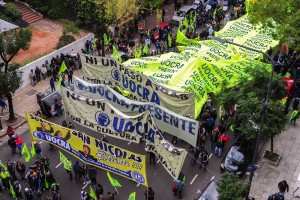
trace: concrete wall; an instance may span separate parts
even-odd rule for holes
[[[50,64],[51,59],[56,56],[62,54],[60,53],[67,54],[67,52],[69,55],[72,50],[73,50],[80,53],[81,51],[81,49],[85,49],[85,44],[86,40],[89,40],[94,39],[94,34],[90,33],[88,35],[83,38],[72,43],[66,46],[51,53],[40,58],[39,59],[32,62],[19,69],[19,71],[22,71],[23,73],[23,83],[20,89],[19,90],[31,84],[31,82],[29,76],[31,69],[33,69],[34,70],[36,66],[37,66],[41,67],[43,63],[44,65],[47,59]]]

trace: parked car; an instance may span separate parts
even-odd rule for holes
[[[218,198],[219,194],[218,194],[217,190],[219,183],[216,179],[212,179],[205,188],[196,199],[195,197],[194,200],[218,200]]]
[[[253,155],[252,150],[252,142],[246,139],[246,137],[242,134],[241,134],[236,141],[229,149],[222,161],[220,167],[221,171],[224,171],[233,173],[239,176],[246,174],[247,170],[247,168],[251,162],[252,156]]]
[[[184,18],[186,16],[192,11],[194,10],[192,6],[185,6],[181,8],[176,12],[173,14],[175,14],[172,19],[171,22],[172,25],[178,26],[180,23]]]

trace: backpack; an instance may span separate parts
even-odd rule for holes
[[[184,183],[185,181],[185,176],[184,172],[180,172],[180,176],[179,174],[178,180],[179,180]]]

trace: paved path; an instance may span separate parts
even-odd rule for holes
[[[296,188],[300,186],[300,128],[300,122],[296,123],[296,127],[287,124],[286,131],[277,136],[274,140],[274,152],[282,155],[281,159],[278,166],[273,166],[266,160],[260,156],[258,163],[259,167],[254,176],[250,193],[250,196],[254,196],[256,200],[267,200],[269,195],[278,192],[278,188],[277,183],[283,180],[286,180],[290,187],[289,192],[285,194],[285,200],[289,200],[296,199],[292,195]],[[270,141],[266,144],[266,149],[270,149]]]

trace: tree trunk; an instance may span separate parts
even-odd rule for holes
[[[274,153],[273,150],[273,134],[271,137],[271,153],[273,154]]]
[[[4,60],[5,68],[5,73],[9,72],[8,71],[8,66],[9,62],[5,62]]]
[[[102,32],[101,37],[101,41],[102,45],[101,43],[102,51],[102,57],[105,57],[105,47],[103,35],[104,35]]]
[[[15,121],[16,119],[14,113],[13,104],[12,97],[11,93],[7,93],[6,96],[8,101],[9,113],[9,121]]]

